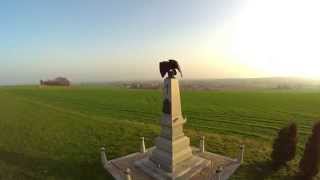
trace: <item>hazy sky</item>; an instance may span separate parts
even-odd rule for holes
[[[242,77],[281,76],[300,76],[316,78],[320,78],[320,23],[320,4],[318,0],[186,0],[116,0],[112,1],[104,0],[57,0],[51,1],[31,0],[27,1],[9,0],[0,2],[0,84],[31,83],[36,83],[41,79],[52,78],[58,76],[65,76],[76,82],[93,81],[160,79],[157,62],[170,58],[177,59],[180,63],[186,78],[219,78]]]

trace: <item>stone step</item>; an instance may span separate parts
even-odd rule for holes
[[[168,153],[168,152],[157,149],[156,149],[153,151],[150,159],[156,164],[160,164],[161,168],[162,168],[170,172],[172,172],[178,164],[191,158],[192,158],[192,151],[190,147],[183,150],[178,153],[174,154]]]
[[[184,136],[172,141],[165,138],[160,137],[156,138],[155,143],[156,147],[161,150],[165,151],[172,154],[175,154],[184,149],[189,148],[190,144],[190,139],[188,137]]]

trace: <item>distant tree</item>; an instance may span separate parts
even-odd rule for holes
[[[312,135],[310,135],[305,147],[304,154],[300,162],[299,166],[301,179],[308,180],[310,180],[319,173],[320,163],[320,122],[317,122],[313,127]]]
[[[286,165],[287,162],[291,160],[295,157],[297,140],[297,127],[295,123],[291,123],[286,127],[282,128],[278,133],[277,137],[274,141],[272,155],[271,153],[272,163],[274,168],[278,168],[281,166]]]

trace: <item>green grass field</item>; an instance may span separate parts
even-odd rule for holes
[[[99,149],[102,145],[107,147],[108,157],[112,159],[139,150],[139,136],[146,136],[147,147],[153,145],[153,140],[159,132],[159,121],[161,117],[161,90],[132,90],[99,86],[77,86],[70,88],[41,88],[34,86],[17,86],[15,87],[0,87],[0,179],[106,179],[110,178],[101,167],[99,156]],[[232,179],[290,179],[296,170],[297,164],[314,121],[320,120],[320,92],[314,91],[270,91],[182,91],[183,114],[187,117],[186,132],[191,139],[193,145],[198,145],[199,137],[203,135],[207,136],[207,149],[211,151],[234,157],[238,154],[238,144],[246,144],[245,162]],[[297,158],[288,166],[273,173],[268,166],[268,162],[273,138],[276,134],[278,129],[286,125],[290,121],[297,122],[299,130],[299,149]]]

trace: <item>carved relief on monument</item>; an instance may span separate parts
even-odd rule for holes
[[[169,99],[165,99],[163,102],[163,107],[162,112],[166,114],[171,114],[171,101],[170,103]]]

